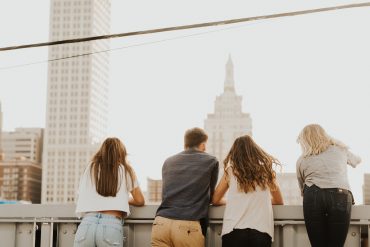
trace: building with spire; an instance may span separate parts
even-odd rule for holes
[[[204,128],[207,133],[209,138],[207,144],[207,152],[217,157],[221,164],[230,149],[232,144],[236,138],[242,135],[252,135],[252,120],[249,114],[242,111],[242,96],[236,95],[234,76],[234,68],[231,56],[229,56],[226,66],[226,72],[224,84],[224,91],[221,95],[216,97],[214,111],[214,113],[208,114],[207,118],[204,123]]]
[[[99,53],[93,55],[76,57],[69,59],[59,60],[48,64],[48,74],[45,135],[43,156],[42,193],[42,203],[74,203],[80,177],[82,173],[91,160],[93,154],[107,134],[108,113],[109,53]],[[50,41],[105,35],[110,33],[110,20],[111,0],[50,0],[50,23],[49,37]],[[104,40],[49,46],[49,59],[55,59],[63,57],[69,57],[109,49],[109,40]]]

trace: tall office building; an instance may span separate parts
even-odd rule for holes
[[[363,204],[368,205],[370,205],[370,173],[365,173],[364,176],[363,191]]]
[[[252,121],[250,115],[242,112],[242,96],[238,96],[235,91],[234,74],[234,66],[230,55],[226,65],[226,74],[224,84],[224,91],[221,95],[216,97],[215,104],[214,113],[208,115],[206,121],[205,119],[204,127],[209,137],[207,144],[207,152],[217,157],[221,164],[230,149],[232,144],[236,138],[242,135],[252,135]]]
[[[69,59],[59,60],[49,63],[48,72],[46,125],[45,133],[43,167],[42,203],[70,203],[74,202],[80,176],[91,159],[99,144],[106,135],[107,127],[108,97],[108,68],[109,60],[108,53],[98,53],[87,56],[81,56]],[[101,35],[110,34],[110,0],[52,0],[50,12],[50,40],[52,41]],[[107,40],[95,41],[53,46],[49,47],[49,59],[54,59],[109,49],[109,44]]]
[[[303,201],[303,198],[300,191],[297,178],[296,173],[277,173],[277,181],[280,187],[284,202],[285,205],[302,205]]]
[[[1,139],[1,141],[3,148],[3,160],[0,161],[0,197],[7,200],[29,201],[35,203],[40,203],[41,197],[41,176],[42,172],[41,165],[43,135],[43,129],[39,128],[18,128],[12,132],[3,132]]]

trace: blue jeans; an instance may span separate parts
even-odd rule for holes
[[[87,213],[83,218],[77,230],[74,242],[74,247],[106,247],[110,246],[121,247],[123,246],[124,239],[123,232],[123,220],[111,215],[99,213]]]
[[[307,231],[310,242],[313,247],[342,247],[344,244],[347,236],[351,215],[352,195],[349,191],[337,188],[327,189],[322,189],[315,185],[309,186],[311,187],[305,186],[304,190],[303,205],[304,217]]]

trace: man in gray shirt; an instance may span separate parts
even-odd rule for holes
[[[204,236],[203,236],[200,222],[205,222],[208,218],[208,209],[217,180],[218,176],[218,162],[215,157],[205,153],[208,136],[201,128],[194,128],[186,131],[184,138],[184,142],[185,150],[167,159],[164,163],[162,170],[162,178],[163,182],[162,195],[162,202],[157,211],[152,230],[152,246],[181,246],[204,247]]]

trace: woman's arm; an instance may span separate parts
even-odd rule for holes
[[[212,204],[216,206],[225,205],[226,203],[226,202],[223,198],[224,195],[228,189],[229,188],[227,176],[226,172],[225,172],[222,177],[219,183],[216,188],[212,198]]]
[[[130,198],[129,203],[130,205],[139,206],[143,206],[145,203],[144,195],[143,194],[140,188],[141,187],[136,187],[130,192],[133,198]]]
[[[347,164],[348,164],[355,168],[361,161],[361,158],[358,156],[354,154],[348,150],[347,151]]]
[[[284,205],[283,198],[281,193],[280,188],[277,182],[275,180],[275,184],[276,188],[275,190],[270,190],[271,196],[271,203],[274,205]]]
[[[299,158],[296,165],[296,174],[298,182],[299,187],[301,192],[301,196],[303,196],[304,179],[300,169],[301,163],[303,158]]]

